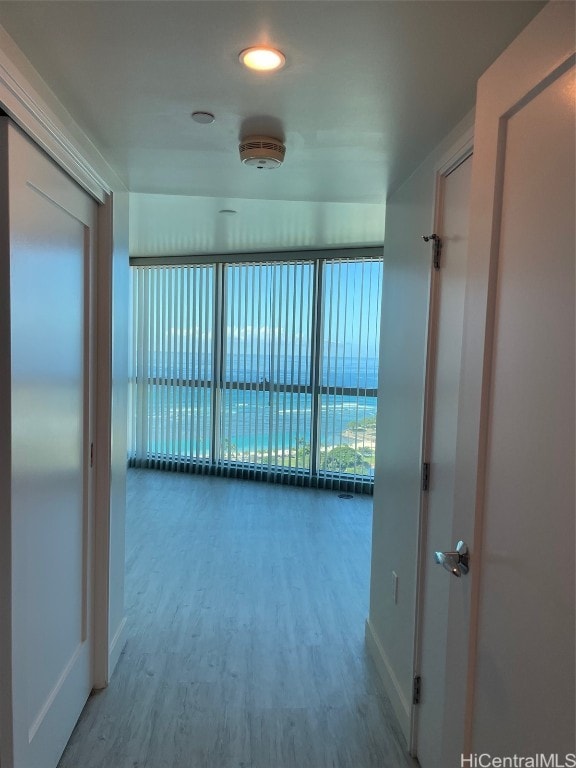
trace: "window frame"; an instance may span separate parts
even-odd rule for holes
[[[148,384],[176,386],[209,388],[211,401],[209,451],[209,457],[174,457],[173,464],[189,464],[189,470],[246,477],[280,476],[283,481],[319,487],[327,487],[372,493],[374,476],[342,473],[321,469],[320,422],[322,397],[378,398],[378,388],[339,386],[322,383],[322,353],[324,337],[324,272],[327,263],[368,261],[383,262],[383,250],[379,247],[308,251],[164,257],[130,257],[130,267],[147,267],[210,266],[214,268],[213,279],[212,316],[211,378],[184,379],[180,377],[149,377]],[[310,380],[305,384],[224,380],[226,319],[226,268],[235,265],[262,265],[275,263],[312,265],[311,338],[309,348],[309,362]],[[310,395],[312,406],[310,421],[310,467],[306,469],[228,459],[223,459],[221,453],[219,419],[224,392],[237,390],[280,392],[284,395]]]

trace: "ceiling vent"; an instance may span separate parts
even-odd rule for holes
[[[284,160],[286,148],[282,142],[274,138],[263,136],[251,136],[242,140],[239,146],[240,157],[243,164],[260,169],[272,169],[280,167]]]

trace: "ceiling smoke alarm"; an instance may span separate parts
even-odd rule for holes
[[[271,137],[261,136],[251,136],[242,140],[239,146],[240,158],[243,164],[260,169],[273,169],[281,166],[285,156],[286,146],[279,140]]]

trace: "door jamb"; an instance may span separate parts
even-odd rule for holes
[[[427,327],[426,363],[425,370],[422,438],[421,451],[421,466],[430,459],[431,428],[431,416],[434,393],[434,386],[439,300],[439,287],[440,273],[435,268],[430,254],[430,282]],[[421,660],[425,559],[427,551],[427,529],[428,495],[421,487],[418,529],[414,644],[413,649],[413,679],[421,674]],[[474,128],[470,127],[462,136],[442,157],[436,165],[434,177],[434,207],[432,231],[442,235],[442,224],[444,193],[444,183],[447,176],[472,155],[474,142]],[[411,755],[416,756],[416,743],[418,728],[418,705],[412,702],[410,720],[410,729],[409,750]]]
[[[94,558],[93,577],[93,651],[92,680],[94,689],[101,689],[107,686],[110,676],[110,618],[109,614],[111,493],[112,345],[112,314],[111,293],[112,289],[113,215],[113,198],[108,193],[98,208],[96,231],[96,262],[94,274],[95,310],[93,314],[94,325],[96,369],[92,381],[95,403],[94,436],[94,460],[95,468],[93,492],[94,516],[93,554]]]

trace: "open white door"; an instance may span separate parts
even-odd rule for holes
[[[558,754],[562,765],[565,754],[575,752],[574,586],[575,448],[575,140],[575,8],[572,3],[550,2],[479,81],[475,134],[475,157],[471,198],[471,221],[458,449],[462,459],[456,475],[456,506],[475,509],[477,535],[471,561],[475,631],[471,645],[466,736],[466,754],[482,752],[495,756]]]
[[[97,207],[94,201],[7,119],[0,120],[2,191],[2,220],[5,226],[0,252],[2,263],[2,341],[10,351],[1,366],[2,392],[2,512],[0,522],[3,556],[0,565],[2,627],[0,631],[1,688],[0,693],[1,742],[0,751],[2,768],[55,768],[92,687],[92,521],[90,450],[92,428],[90,390],[92,352],[89,333],[91,305],[90,292]]]
[[[454,493],[458,410],[467,261],[470,194],[472,159],[470,138],[438,172],[435,220],[435,230],[441,244],[439,268],[432,272],[423,455],[426,467],[426,487],[422,493],[421,559],[419,584],[421,593],[416,671],[420,680],[419,703],[414,708],[414,735],[413,750],[423,768],[444,768],[447,754],[461,753],[463,746],[463,719],[460,713],[460,728],[455,727],[453,710],[464,713],[466,690],[461,681],[450,674],[452,666],[465,664],[468,644],[470,601],[470,580],[467,575],[455,578],[435,561],[434,552],[451,550],[461,538],[472,547],[473,518],[471,510],[454,512]]]

